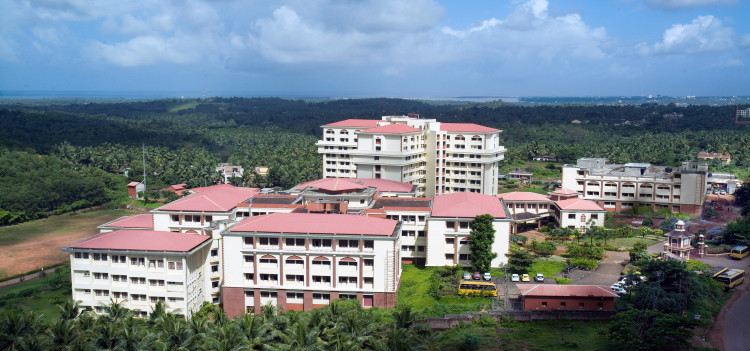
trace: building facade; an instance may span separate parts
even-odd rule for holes
[[[562,188],[575,191],[584,199],[595,201],[607,211],[616,212],[632,209],[637,206],[648,206],[656,210],[666,208],[673,212],[680,212],[692,215],[700,215],[705,198],[708,167],[706,163],[692,162],[684,162],[678,167],[659,167],[643,163],[628,163],[623,165],[607,164],[604,158],[580,158],[576,165],[564,165],[562,171]]]
[[[357,299],[365,307],[373,306],[387,308],[395,307],[397,289],[401,272],[400,245],[401,227],[398,221],[386,219],[345,214],[276,213],[248,218],[228,228],[222,233],[226,248],[233,248],[224,251],[224,283],[222,287],[223,307],[230,317],[247,312],[260,312],[263,305],[270,304],[277,306],[282,310],[294,310],[305,311],[328,305],[332,299],[343,298]]]
[[[497,193],[498,164],[504,157],[505,148],[500,145],[499,130],[470,123],[442,123],[432,119],[422,119],[413,114],[408,116],[385,116],[380,120],[351,119],[324,125],[322,138],[318,143],[318,151],[323,157],[323,178],[361,178],[384,179],[415,184],[417,196],[430,196],[456,192],[474,192],[493,195]]]
[[[102,312],[103,307],[112,301],[121,303],[123,307],[134,310],[139,316],[144,316],[153,309],[156,303],[163,302],[167,311],[183,314],[189,316],[200,308],[206,298],[204,265],[208,256],[211,237],[202,235],[191,235],[149,230],[118,230],[101,233],[62,249],[70,254],[72,291],[72,299],[81,301],[80,308]]]

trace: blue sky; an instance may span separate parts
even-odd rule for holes
[[[287,0],[269,1],[243,0],[130,0],[5,0],[0,3],[0,92],[18,90],[68,91],[167,92],[176,96],[207,92],[212,95],[342,96],[359,97],[547,96],[710,95],[750,95],[750,4],[740,0],[493,0],[443,1],[435,0]]]

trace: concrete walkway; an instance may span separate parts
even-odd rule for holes
[[[22,282],[31,281],[42,277],[42,272],[38,272],[19,277],[1,282],[0,283],[0,288],[4,288],[18,284]],[[50,268],[44,270],[44,273],[48,275],[58,270],[61,266]]]

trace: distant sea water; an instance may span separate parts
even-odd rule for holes
[[[253,93],[247,92],[242,93],[234,92],[220,92],[180,91],[86,91],[38,90],[0,90],[0,100],[29,99],[120,99],[128,100],[133,99],[191,98],[210,97],[220,96],[225,97],[273,97],[303,99],[307,98],[324,99],[350,99],[373,98],[378,96],[364,96],[360,95],[350,96],[327,96],[329,97],[306,95],[293,95],[281,93],[267,92],[261,93],[257,92]],[[445,101],[472,102],[487,102],[501,100],[505,102],[518,102],[519,98],[513,97],[481,96],[437,97],[411,97],[404,96],[395,98],[400,98],[418,100]]]

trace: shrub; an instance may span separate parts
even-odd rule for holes
[[[571,258],[570,261],[570,265],[585,269],[591,270],[595,270],[598,266],[598,260],[589,258]]]
[[[642,226],[649,227],[653,226],[654,224],[654,222],[652,218],[650,217],[646,217],[642,222]]]
[[[559,277],[554,277],[556,281],[556,283],[560,285],[564,285],[568,284],[573,281],[572,280],[571,278]]]
[[[541,242],[535,240],[531,241],[531,249],[537,254],[543,256],[549,256],[553,254],[557,247],[552,243],[547,241]]]

